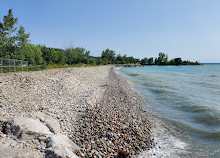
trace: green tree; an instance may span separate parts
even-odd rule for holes
[[[147,65],[148,61],[148,58],[143,58],[140,62],[141,65]]]
[[[104,65],[105,63],[105,62],[101,57],[97,57],[96,60],[97,65]]]
[[[18,20],[18,18],[14,18],[12,13],[12,9],[11,8],[8,12],[8,15],[3,17],[4,26],[4,30],[7,36],[8,34],[8,37],[11,37],[12,33],[16,31],[17,28],[14,26],[17,24]]]
[[[61,64],[65,64],[67,62],[67,58],[65,52],[61,51],[57,51],[57,53],[59,57],[57,63]]]
[[[67,59],[67,64],[71,65],[73,62],[73,48],[67,48],[65,51],[65,52]]]
[[[4,40],[5,36],[4,38],[5,35],[3,31],[3,24],[0,20],[0,50],[1,54],[0,52],[0,57],[2,57],[3,48]]]
[[[168,62],[168,55],[167,55],[164,53],[160,52],[156,61],[155,60],[156,64],[161,65],[166,65]]]
[[[25,44],[25,45],[22,49],[22,54],[23,52],[26,62],[27,60],[29,64],[35,65],[35,60],[33,46],[30,44]]]
[[[148,59],[148,65],[154,64],[153,63],[153,57],[152,57]]]
[[[102,53],[101,57],[105,62],[105,64],[113,64],[115,60],[115,52],[112,50],[107,49],[104,51],[102,51]]]
[[[50,48],[50,53],[49,62],[50,64],[57,63],[59,58],[59,56],[57,52],[56,52],[54,48]]]
[[[17,23],[18,19],[19,18],[14,18],[12,13],[12,9],[11,8],[8,12],[8,15],[3,17],[3,23],[1,23],[1,31],[3,44],[1,47],[3,53],[1,55],[2,57],[9,58],[13,58],[15,57],[14,54],[16,50],[15,41],[16,41],[16,37],[13,33],[15,32],[17,28],[15,27]]]
[[[116,62],[114,63],[119,64],[123,64],[123,59],[121,55],[119,53],[116,57]]]
[[[42,55],[45,62],[46,60],[47,64],[54,64],[58,63],[59,57],[57,50],[56,52],[54,48],[47,48],[46,46],[42,46],[41,49]]]
[[[76,61],[75,64],[82,63],[83,61],[85,49],[83,48],[78,47],[74,49],[73,50],[74,56],[76,57]]]
[[[41,65],[43,63],[43,59],[41,50],[41,46],[40,45],[36,45],[36,46],[32,44],[31,43],[31,47],[33,51],[33,54],[35,63],[33,64],[37,65]]]
[[[155,58],[154,61],[155,61],[155,65],[158,65],[159,61],[158,63],[158,58]]]
[[[90,58],[88,61],[89,64],[92,65],[97,65],[96,60],[95,58]]]
[[[65,51],[65,52],[67,59],[67,63],[70,64],[77,64],[82,63],[87,64],[88,62],[89,57],[90,53],[90,51],[86,51],[84,48],[80,48],[80,47],[75,48],[71,47],[73,48],[67,48]]]
[[[90,51],[85,51],[85,54],[84,52],[81,60],[83,62],[81,63],[88,64],[89,57],[90,55]]]
[[[26,43],[22,48],[22,52],[24,57],[26,61],[28,61],[29,64],[36,65],[41,65],[43,63],[43,59],[41,50],[41,46],[40,45],[36,45],[36,46],[32,44]],[[19,49],[21,49],[20,47]]]
[[[129,58],[128,56],[128,63],[135,63],[135,61],[134,57],[130,56]]]
[[[29,38],[30,37],[30,33],[25,33],[25,30],[23,26],[20,26],[20,27],[17,34],[17,38],[18,46],[20,46],[20,47],[27,43],[29,43],[28,37]]]
[[[42,56],[44,60],[48,65],[50,57],[50,52],[49,48],[48,48],[44,45],[45,46],[41,46],[41,47]]]
[[[28,38],[30,37],[30,33],[25,33],[25,30],[23,26],[20,26],[20,27],[17,33],[17,45],[18,43],[17,49],[14,56],[15,56],[16,59],[25,60],[25,54],[26,48],[25,48],[29,42]]]
[[[182,65],[182,63],[183,63],[181,58],[179,57],[180,58],[175,58],[174,61],[175,61],[175,65]]]
[[[128,58],[125,54],[123,57],[123,64],[128,64],[129,62]]]
[[[170,65],[175,65],[175,60],[173,59],[172,58],[169,62]]]
[[[140,59],[136,58],[135,58],[134,62],[136,63],[140,63],[142,61]]]

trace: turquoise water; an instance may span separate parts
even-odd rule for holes
[[[220,157],[220,64],[206,64],[202,66],[149,66],[134,68],[121,68],[117,71],[128,80],[133,86],[144,94],[147,101],[146,107],[158,115],[162,121],[170,125],[183,130],[185,132],[177,139],[180,139],[188,144],[187,148],[185,149],[188,157]]]

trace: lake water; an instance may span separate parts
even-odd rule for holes
[[[209,157],[220,158],[220,64],[206,64],[202,66],[150,66],[131,68],[120,68],[116,70],[130,82],[133,87],[141,92],[147,101],[146,109],[147,109],[157,115],[160,120],[167,125],[176,127],[172,129],[179,129],[183,131],[182,134],[177,134],[174,139],[170,139],[169,141],[179,140],[185,144],[181,150],[185,150],[184,156],[179,155],[179,157]],[[170,157],[177,157],[171,154]]]

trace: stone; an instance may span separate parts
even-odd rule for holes
[[[123,158],[129,157],[128,156],[129,154],[130,153],[124,150],[119,150],[118,153],[118,155],[122,157]]]
[[[4,147],[2,148],[0,144],[0,154],[1,152],[0,157],[3,158],[32,158],[43,157],[43,155],[38,151],[34,151],[26,149],[13,147]]]
[[[3,128],[3,132],[7,134],[8,135],[16,137],[16,138],[28,140],[36,139],[39,137],[43,136],[47,136],[52,135],[52,134],[48,128],[38,120],[32,119],[33,118],[21,117],[16,117],[11,120],[7,122]]]
[[[35,115],[36,115],[36,116],[41,122],[45,123],[47,127],[48,127],[51,132],[56,133],[61,132],[59,121],[43,113],[38,111]]]
[[[57,133],[57,134],[50,137],[46,140],[46,156],[47,158],[54,157],[59,157],[71,158],[78,157],[73,153],[80,151],[80,147],[71,140],[66,136],[59,133]]]
[[[45,156],[45,158],[78,158],[78,156],[76,155],[71,151],[67,148],[63,147],[58,147],[60,148],[52,148],[46,149]]]
[[[0,140],[0,158],[28,158],[26,157],[30,158],[43,157],[43,154],[38,151],[35,151],[31,149],[27,149],[20,147],[21,143],[22,142],[18,142],[12,138],[11,138],[7,136],[1,139]]]

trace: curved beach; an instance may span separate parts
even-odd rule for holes
[[[81,148],[73,153],[81,157],[109,157],[120,156],[125,157],[127,156],[132,157],[145,150],[152,148],[154,144],[153,138],[151,132],[151,125],[149,117],[147,113],[143,108],[144,102],[140,94],[130,87],[126,80],[117,74],[111,66],[100,66],[98,67],[69,68],[61,69],[57,69],[35,72],[13,73],[0,75],[0,113],[1,125],[0,150],[2,151],[6,150],[6,146],[1,145],[7,140],[13,139],[7,143],[7,147],[13,148],[19,148],[31,150],[36,153],[39,157],[43,156],[48,157],[47,152],[48,148],[47,141],[41,141],[38,139],[31,141],[27,141],[15,138],[4,132],[5,125],[8,121],[18,116],[35,119],[37,119],[36,114],[38,111],[59,122],[60,133],[67,136]]]

